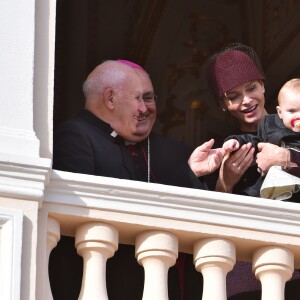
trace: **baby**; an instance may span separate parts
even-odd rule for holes
[[[300,101],[300,79],[296,78],[290,80],[284,84],[279,92],[278,99],[277,114],[268,115],[263,118],[259,125],[257,135],[249,134],[231,136],[227,138],[223,145],[223,149],[228,152],[235,151],[244,144],[251,142],[257,151],[257,146],[259,142],[271,143],[288,149],[290,153],[290,159],[287,158],[286,166],[274,169],[274,165],[268,172],[268,181],[266,181],[264,173],[254,186],[245,189],[245,195],[283,200],[292,197],[292,201],[300,202],[300,194],[296,196],[291,195],[300,190]],[[282,172],[282,169],[286,170],[288,172]],[[282,180],[282,175],[286,179]],[[263,191],[262,188],[268,188]],[[270,170],[273,175],[270,175]]]

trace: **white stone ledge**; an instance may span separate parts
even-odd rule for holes
[[[8,197],[12,198],[33,200],[41,202],[43,200],[45,187],[48,184],[50,175],[52,162],[50,159],[38,158],[24,157],[0,153],[0,196]]]
[[[242,249],[245,254],[237,257],[248,259],[253,250],[259,246],[273,245],[285,245],[294,252],[300,245],[300,205],[295,203],[287,203],[257,198],[185,188],[104,177],[64,172],[54,170],[49,184],[46,188],[44,202],[50,214],[67,215],[71,217],[83,218],[82,220],[76,219],[73,225],[69,221],[68,225],[72,232],[72,227],[79,222],[84,222],[86,218],[109,221],[122,232],[123,225],[140,225],[140,230],[151,229],[164,229],[175,232],[180,241],[191,243],[196,239],[216,236],[229,238],[234,242],[238,242],[237,251]],[[131,229],[133,235],[139,233],[139,228]],[[191,245],[187,248],[190,252]]]

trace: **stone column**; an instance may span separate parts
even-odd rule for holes
[[[33,83],[34,73],[34,68],[35,28],[35,0],[25,0],[21,3],[13,5],[11,0],[3,0],[0,4],[0,9],[1,13],[0,22],[1,28],[5,28],[8,30],[0,30],[1,50],[0,68],[2,71],[0,75],[0,97],[1,101],[0,120],[0,152],[17,155],[39,157],[39,142],[34,131],[33,108],[33,97],[34,87]]]
[[[136,256],[138,261],[144,268],[145,274],[144,291],[142,300],[168,300],[168,271],[169,267],[175,264],[178,254],[178,241],[175,235],[162,231],[148,231],[150,232],[145,232],[137,236],[136,241]]]
[[[196,269],[202,273],[204,281],[204,284],[202,300],[227,300],[226,285],[226,276],[229,271],[231,271],[236,261],[235,247],[233,243],[229,241],[224,239],[214,238],[210,238],[197,242],[194,246],[194,261]]]
[[[269,246],[258,249],[254,254],[253,259],[253,269],[257,278],[261,281],[262,287],[262,300],[284,300],[284,290],[286,281],[290,279],[292,275],[294,268],[294,255],[290,250],[280,247],[273,246]]]
[[[82,225],[77,228],[76,233],[75,244],[78,254],[82,256],[84,261],[84,266],[82,284],[79,300],[108,300],[106,284],[106,265],[107,259],[113,256],[118,247],[118,233],[115,228],[108,224],[95,222],[91,222]]]

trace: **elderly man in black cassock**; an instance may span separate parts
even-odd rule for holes
[[[210,140],[192,151],[185,145],[152,132],[152,128],[156,118],[156,99],[152,83],[147,73],[140,65],[124,60],[106,61],[95,68],[88,76],[83,85],[83,91],[86,99],[85,108],[79,115],[67,121],[54,134],[54,149],[53,168],[65,171],[118,178],[195,188],[206,189],[206,184],[201,180],[201,176],[208,174],[218,168],[225,154],[223,149],[212,149],[214,141]],[[57,246],[51,253],[49,269],[50,282],[54,300],[77,300],[80,291],[82,275],[82,258],[76,254],[76,250],[74,246],[74,238],[63,236]],[[135,261],[134,246],[121,244],[118,251],[107,263],[107,288],[109,300],[142,300],[144,277],[143,268]],[[201,298],[202,290],[202,275],[196,271],[192,262],[192,255],[180,253],[177,265],[169,269],[169,300],[197,300]]]

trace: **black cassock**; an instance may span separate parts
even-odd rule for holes
[[[148,139],[135,145],[125,145],[124,141],[118,136],[114,137],[112,128],[88,111],[84,110],[76,117],[66,122],[54,134],[53,165],[54,169],[78,173],[142,181],[148,181]],[[182,143],[151,133],[149,138],[151,182],[184,187],[206,189],[206,185],[197,178],[189,167],[187,162],[192,150]],[[81,284],[83,263],[74,246],[74,238],[63,236],[50,255],[49,270],[50,282],[54,300],[78,300]],[[134,250],[134,246],[121,244],[113,257],[107,261],[107,287],[109,300],[142,300],[144,277],[144,270],[136,261]],[[169,300],[181,300],[181,290],[180,286],[184,285],[184,300],[200,300],[202,293],[202,275],[195,270],[192,260],[192,254],[180,254],[180,263],[170,268],[168,280]],[[184,261],[184,272],[179,272],[179,267]],[[179,280],[180,275],[184,274],[184,282]]]

